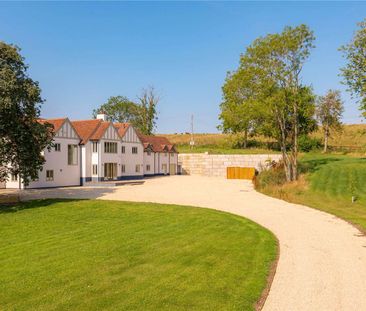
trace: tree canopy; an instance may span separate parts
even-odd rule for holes
[[[364,117],[366,118],[366,18],[363,22],[358,23],[359,29],[356,31],[352,40],[349,44],[341,47],[343,54],[347,61],[346,65],[341,69],[344,78],[344,82],[347,86],[352,95],[359,98],[360,105],[360,109]]]
[[[316,122],[314,118],[315,104],[315,97],[311,88],[301,83],[301,72],[304,64],[310,54],[315,39],[312,31],[305,25],[300,25],[296,27],[285,27],[281,33],[271,34],[257,39],[246,49],[245,53],[241,55],[239,68],[233,73],[229,74],[223,88],[224,101],[221,107],[222,111],[220,117],[223,121],[223,128],[227,127],[233,131],[239,128],[238,124],[246,127],[255,125],[256,130],[266,135],[277,139],[281,147],[287,180],[293,180],[297,178],[298,135],[312,132],[316,126]]]
[[[329,90],[326,95],[318,98],[316,109],[316,115],[319,122],[322,126],[322,128],[324,135],[324,152],[327,152],[328,144],[328,140],[331,134],[331,131],[341,131],[342,125],[341,118],[344,110],[340,92],[339,90]]]
[[[40,113],[40,107],[43,102],[39,85],[29,77],[27,72],[28,66],[24,63],[24,59],[20,54],[20,49],[14,45],[10,45],[0,41],[0,181],[7,181],[9,174],[18,175],[23,181],[25,185],[38,177],[38,173],[44,163],[44,158],[41,153],[45,148],[50,146],[52,141],[52,133],[50,124],[42,124],[38,121]]]
[[[139,130],[143,134],[151,135],[155,129],[157,117],[157,106],[159,99],[153,87],[150,87],[141,91],[141,95],[137,96],[137,103],[124,96],[113,96],[108,99],[106,103],[102,104],[99,108],[93,110],[93,117],[96,118],[97,114],[101,112],[106,114],[108,120],[113,122],[130,123]]]

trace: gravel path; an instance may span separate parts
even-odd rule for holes
[[[22,193],[23,198],[50,197],[79,197],[118,200],[167,203],[189,205],[212,208],[244,216],[258,223],[272,231],[280,241],[280,256],[275,276],[263,310],[310,310],[314,311],[339,310],[366,310],[366,237],[362,236],[359,231],[349,224],[331,215],[304,206],[292,204],[257,193],[249,182],[208,177],[194,176],[173,176],[148,179],[143,185],[128,186],[106,189],[71,188],[40,190],[28,190]]]

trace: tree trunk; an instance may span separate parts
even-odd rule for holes
[[[297,103],[295,103],[294,108],[294,130],[293,145],[292,164],[292,180],[297,180],[298,176],[298,163],[297,159],[298,155],[298,118]]]
[[[323,152],[326,153],[327,153],[328,145],[329,131],[328,126],[325,126],[324,129],[324,147]]]
[[[243,148],[245,148],[246,150],[247,146],[248,134],[248,129],[246,128],[244,132],[244,141]]]

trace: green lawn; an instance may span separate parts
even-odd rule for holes
[[[0,208],[0,310],[251,310],[263,291],[271,265],[276,258],[277,248],[276,240],[272,234],[258,225],[241,217],[208,209],[167,205],[89,200],[45,200],[20,204],[12,208]]]
[[[286,185],[279,187],[274,185],[266,189],[262,189],[265,193],[283,198],[289,201],[303,204],[328,212],[346,220],[356,225],[362,230],[366,232],[366,158],[343,155],[311,153],[302,156],[301,161],[301,165],[305,173],[304,182],[296,183],[292,185]],[[357,200],[355,203],[351,203],[352,194],[356,194]]]

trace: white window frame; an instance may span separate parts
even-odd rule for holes
[[[104,142],[104,152],[107,153],[116,154],[117,152],[117,142]]]
[[[125,173],[126,172],[126,168],[125,164],[122,164],[121,167],[121,173]]]
[[[124,154],[125,154],[125,146],[121,146],[121,153]]]
[[[151,166],[149,165],[150,164],[146,165],[146,171],[150,171],[151,170]]]
[[[54,170],[46,170],[46,181],[54,181]]]
[[[135,167],[135,171],[136,173],[140,173],[140,166],[138,163]]]
[[[97,174],[98,176],[98,165],[96,164],[92,164],[92,175],[96,176]]]
[[[138,148],[136,147],[132,147],[132,154],[138,154]]]
[[[78,145],[72,144],[68,144],[67,161],[68,165],[78,165]],[[70,156],[70,148],[72,148],[72,155],[70,159]]]
[[[54,146],[54,150],[57,152],[61,152],[61,144],[59,143],[55,143]]]
[[[97,153],[98,151],[98,142],[94,142],[93,140],[92,145],[92,151],[93,153]]]
[[[11,177],[11,182],[17,182],[18,180],[18,174],[13,174],[12,172]]]

